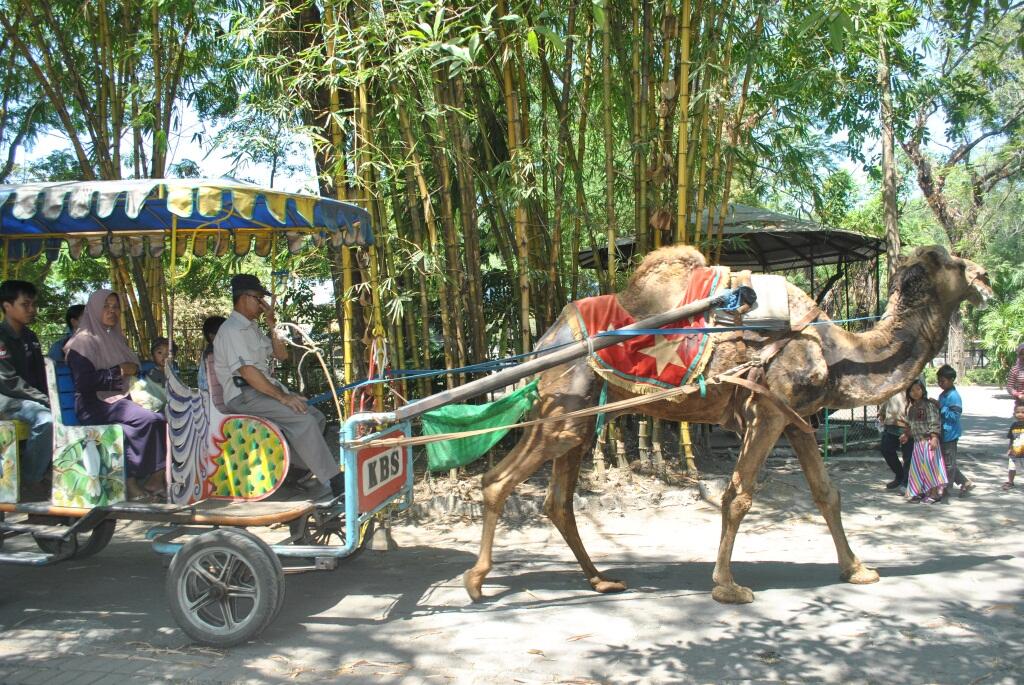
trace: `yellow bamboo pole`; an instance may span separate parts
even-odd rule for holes
[[[677,153],[677,217],[675,237],[677,241],[685,242],[687,238],[687,198],[689,190],[689,176],[688,153],[690,57],[691,43],[690,29],[691,23],[691,0],[683,0],[680,19],[682,23],[681,32],[681,52],[679,86],[681,93],[679,105],[680,120]]]
[[[353,280],[351,248],[343,243],[340,247],[342,278],[342,291],[343,367],[345,385],[351,384],[354,378],[353,364],[354,334],[354,310],[351,298]],[[337,27],[333,6],[330,1],[324,4],[324,19],[325,29],[329,34],[326,43],[326,54],[331,76],[329,90],[329,114],[332,146],[334,155],[343,153],[342,134],[337,118],[340,107],[340,99],[335,79],[336,75],[336,62],[334,58],[336,53]],[[345,200],[344,187],[344,179],[340,169],[341,165],[335,163],[334,167],[333,182],[336,199]],[[342,405],[344,412],[350,407],[351,391],[346,391]]]

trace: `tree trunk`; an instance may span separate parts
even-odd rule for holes
[[[886,240],[887,272],[890,293],[894,285],[894,276],[901,247],[898,225],[897,188],[896,166],[894,154],[894,139],[891,83],[888,52],[883,29],[879,27],[879,55],[878,80],[881,92],[881,109],[880,114],[883,180],[883,210]]]

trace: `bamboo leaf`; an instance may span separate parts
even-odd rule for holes
[[[823,18],[822,12],[815,10],[810,13],[797,27],[795,34],[798,37],[802,36],[809,31],[816,28],[820,25]]]
[[[539,42],[537,34],[535,30],[531,28],[527,33],[527,46],[530,53],[535,58],[539,56]]]

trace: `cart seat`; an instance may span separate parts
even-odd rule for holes
[[[74,385],[67,365],[45,358],[48,391],[53,419],[53,485],[51,501],[54,506],[85,507],[104,506],[125,500],[124,443],[121,425],[81,425],[74,410]]]
[[[54,368],[56,379],[56,386],[59,397],[59,403],[55,404],[51,392],[51,407],[59,406],[63,424],[67,426],[81,425],[76,413],[75,404],[75,388],[70,369],[65,362],[54,362]],[[155,365],[151,360],[140,363],[140,377],[146,375]]]
[[[19,499],[20,484],[19,441],[26,439],[28,435],[28,424],[15,420],[0,420],[0,503],[17,503]]]
[[[259,501],[271,495],[282,485],[290,464],[290,452],[280,428],[270,421],[260,417],[237,414],[215,406],[210,391],[194,389],[184,384],[172,370],[168,375],[166,415],[169,446],[168,453],[168,502],[176,504],[187,504],[205,499]],[[209,376],[211,388],[216,376]]]

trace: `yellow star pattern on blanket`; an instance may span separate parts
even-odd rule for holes
[[[655,335],[653,345],[637,350],[641,354],[654,358],[656,365],[658,374],[661,375],[666,367],[671,364],[685,368],[686,364],[679,355],[679,336],[671,336]]]

